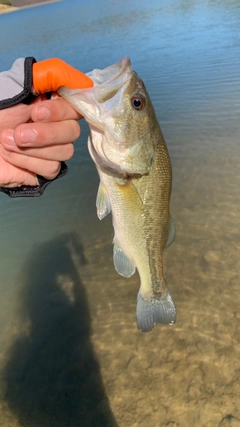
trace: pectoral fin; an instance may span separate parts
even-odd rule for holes
[[[111,209],[110,203],[107,195],[106,190],[102,183],[100,182],[98,190],[96,202],[97,212],[98,218],[101,220],[110,213]]]
[[[168,238],[166,243],[165,248],[169,247],[173,242],[175,238],[176,232],[174,223],[172,218],[170,215],[169,221],[169,225]]]
[[[113,257],[114,265],[117,272],[121,275],[128,278],[132,276],[135,272],[136,268],[134,263],[127,257],[118,244],[114,239]]]

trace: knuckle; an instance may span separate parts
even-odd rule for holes
[[[55,161],[51,161],[51,163],[48,172],[47,170],[45,174],[44,172],[44,177],[47,179],[51,180],[55,178],[58,174],[60,170],[61,166],[60,162]]]
[[[72,157],[74,153],[74,147],[72,143],[69,143],[68,145],[67,143],[66,152],[63,160],[70,160]]]
[[[74,138],[74,140],[79,138],[80,136],[81,131],[79,123],[77,121],[73,121]]]
[[[61,104],[62,99],[58,97],[57,98],[44,101],[44,106],[46,106],[49,110],[51,114],[50,115],[50,119],[49,117],[48,121],[62,121],[68,118],[69,112],[67,107],[65,105],[63,109],[63,107],[62,102]]]

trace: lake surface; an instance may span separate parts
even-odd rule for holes
[[[100,222],[96,217],[95,202],[98,185],[98,177],[87,150],[87,126],[82,121],[82,135],[75,144],[76,154],[69,162],[69,174],[49,187],[42,198],[11,200],[1,193],[0,250],[0,427],[137,427],[240,426],[240,230],[240,160],[239,156],[240,114],[240,4],[238,0],[152,0],[148,2],[141,0],[69,0],[23,10],[0,16],[1,55],[1,70],[9,69],[17,57],[35,56],[37,60],[58,56],[85,72],[113,64],[124,56],[130,56],[134,68],[145,82],[152,100],[168,146],[173,168],[173,185],[171,208],[177,231],[176,241],[165,253],[164,264],[166,278],[176,305],[178,316],[176,325],[172,327],[158,325],[151,333],[144,335],[138,332],[135,320],[135,310],[139,281],[137,273],[130,279],[122,278],[115,272],[112,261],[112,229],[110,216]]]

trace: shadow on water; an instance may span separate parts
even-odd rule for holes
[[[74,262],[82,265],[86,263],[81,245],[75,234],[64,234],[53,240],[40,245],[31,253],[24,270],[23,302],[20,301],[23,324],[21,333],[10,348],[3,375],[6,386],[5,398],[11,411],[17,418],[20,424],[25,427],[113,427],[117,425],[111,412],[102,382],[99,365],[90,340],[91,322],[86,294]]]

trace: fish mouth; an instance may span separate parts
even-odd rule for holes
[[[86,74],[94,83],[93,87],[85,89],[70,89],[63,87],[58,90],[61,96],[76,110],[85,118],[88,123],[90,128],[90,132],[94,137],[91,145],[97,155],[98,162],[117,170],[119,173],[128,174],[138,174],[142,175],[148,173],[152,168],[152,161],[155,148],[146,148],[142,140],[139,140],[135,133],[130,139],[128,136],[128,128],[131,124],[131,118],[128,123],[129,102],[131,90],[136,90],[135,88],[142,88],[142,84],[136,73],[133,71],[130,59],[124,56],[119,62],[104,69],[96,69]]]
[[[59,94],[82,115],[90,125],[94,126],[100,130],[104,131],[104,119],[116,106],[119,102],[119,96],[115,97],[118,91],[123,95],[126,86],[131,78],[133,72],[130,59],[128,57],[124,57],[119,62],[104,69],[97,69],[85,74],[91,78],[94,84],[93,87],[85,89],[71,89],[64,87],[58,89]]]
[[[130,79],[133,71],[129,57],[124,57],[117,63],[106,68],[102,70],[100,69],[96,69],[86,74],[89,77],[93,80],[95,89],[105,85],[110,86],[117,86],[115,87],[121,86]]]
[[[119,89],[123,87],[127,84],[131,77],[133,72],[130,60],[128,57],[124,57],[117,63],[102,70],[96,69],[89,73],[86,74],[90,77],[94,83],[93,90],[95,99],[99,104],[103,103],[112,99]]]

